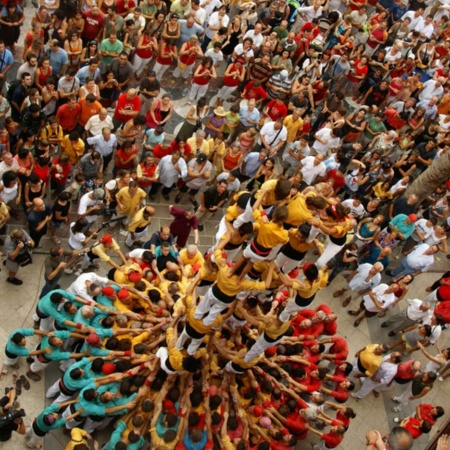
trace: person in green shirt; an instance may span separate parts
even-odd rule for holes
[[[287,26],[288,24],[286,20],[282,20],[284,21],[281,21],[280,25],[275,27],[273,30],[277,35],[277,39],[279,42],[283,39],[287,38],[289,33],[287,29]]]
[[[103,40],[100,45],[101,63],[103,67],[110,64],[116,58],[118,58],[123,49],[123,45],[121,41],[117,39],[117,35],[116,32],[111,32],[108,38]]]

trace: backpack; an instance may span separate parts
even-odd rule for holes
[[[9,86],[7,90],[6,97],[5,97],[10,104],[12,103],[12,99],[15,89],[22,83],[21,80],[14,80]]]

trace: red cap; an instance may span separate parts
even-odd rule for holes
[[[263,414],[263,408],[260,406],[256,405],[254,406],[253,407],[253,412],[254,416],[259,417],[261,417]]]
[[[128,291],[124,288],[122,288],[117,294],[118,299],[121,300],[128,298],[130,295]]]
[[[102,294],[108,297],[113,296],[115,294],[115,290],[110,286],[107,286],[102,289]]]
[[[106,362],[108,363],[103,364],[102,369],[101,369],[104,375],[108,375],[114,373],[116,368],[114,363],[110,362]]]
[[[90,346],[94,346],[100,343],[101,341],[100,337],[95,333],[91,333],[86,337],[86,341]]]
[[[113,238],[108,234],[106,234],[102,237],[101,242],[104,244],[111,244],[113,242]]]
[[[273,346],[265,350],[265,352],[266,356],[270,357],[275,355],[276,353],[276,346]]]
[[[201,269],[201,264],[195,263],[196,264],[192,264],[192,268],[195,274],[196,273]]]
[[[141,273],[140,273],[136,271],[131,271],[128,275],[128,277],[129,281],[133,283],[137,283],[137,282],[141,281],[142,277]]]
[[[416,222],[418,220],[418,216],[416,214],[412,213],[413,214],[409,214],[408,217],[412,222]]]
[[[300,271],[298,267],[296,267],[296,268],[289,272],[288,275],[291,279],[295,279],[299,274],[299,270]]]

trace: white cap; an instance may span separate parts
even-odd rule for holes
[[[284,78],[287,78],[289,74],[287,70],[285,69],[284,69],[280,72],[280,76]]]

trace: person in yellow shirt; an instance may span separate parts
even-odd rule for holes
[[[112,251],[118,255],[122,261],[122,265],[127,265],[127,261],[119,246],[115,240],[109,234],[105,234],[101,239],[97,241],[88,253],[84,256],[81,267],[82,271],[83,270],[94,264],[95,259],[100,259],[104,262],[112,266],[116,270],[120,270],[120,266],[115,262],[111,258],[108,253]],[[114,279],[114,271],[108,274],[109,279]]]
[[[116,210],[118,215],[125,215],[131,220],[139,210],[143,201],[146,197],[146,193],[143,189],[139,188],[137,181],[130,181],[129,185],[119,190],[115,197],[117,202],[117,206]]]
[[[144,206],[136,212],[132,219],[128,225],[128,233],[125,242],[126,245],[131,248],[135,244],[141,244],[140,239],[146,237],[148,231],[148,227],[151,223],[153,217],[155,213],[155,209],[150,206]]]
[[[289,201],[287,205],[288,211],[288,217],[285,221],[285,228],[298,227],[303,223],[307,222],[312,219],[314,214],[328,206],[328,202],[322,197],[312,192],[306,195],[299,193]]]
[[[314,263],[305,263],[302,268],[305,279],[304,280],[292,279],[286,275],[280,273],[280,278],[286,286],[291,288],[295,293],[295,298],[289,301],[280,316],[280,320],[284,321],[288,320],[290,316],[296,312],[307,308],[313,301],[317,291],[327,286],[328,278],[328,268],[325,264],[320,271]]]
[[[190,243],[185,249],[180,250],[179,254],[181,261],[183,265],[183,271],[187,277],[192,276],[194,272],[195,274],[204,265],[205,261],[201,253],[196,245]]]
[[[89,443],[87,442],[92,440],[92,436],[87,432],[80,428],[76,427],[71,429],[70,434],[71,439],[67,445],[66,444],[65,450],[74,450],[80,446],[87,446],[84,448],[89,448]],[[94,449],[96,448],[98,450],[98,443],[94,440]]]
[[[198,130],[193,137],[189,138],[187,142],[191,149],[190,159],[197,156],[200,153],[204,153],[208,158],[210,154],[210,147],[207,140],[205,139],[206,133],[202,130]]]
[[[77,165],[80,159],[83,155],[85,151],[85,144],[81,139],[79,134],[77,131],[73,131],[64,136],[61,142],[61,154],[66,153],[69,157],[71,165]]]
[[[388,352],[389,348],[386,344],[369,344],[359,351],[357,352],[356,357],[357,358],[356,362],[353,366],[354,368],[351,374],[349,374],[349,378],[353,377],[354,378],[373,377],[375,373],[380,366],[383,360],[383,356]]]
[[[284,118],[283,124],[287,130],[287,136],[286,143],[288,144],[297,140],[297,135],[299,131],[303,129],[303,121],[300,116],[301,112],[300,108],[295,108],[292,114]]]
[[[253,231],[255,226],[250,222],[242,224],[237,230],[233,227],[226,232],[222,237],[216,249],[220,249],[226,252],[228,261],[233,261],[241,249],[242,245]]]

